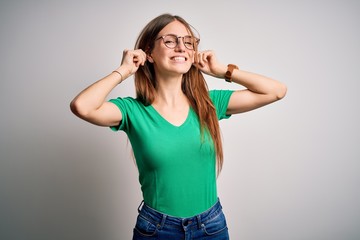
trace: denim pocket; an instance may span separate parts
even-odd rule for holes
[[[222,211],[220,211],[218,215],[217,215],[205,222],[201,225],[205,233],[210,236],[213,235],[218,234],[224,231],[224,233],[227,233],[227,226],[226,222],[225,217]]]
[[[144,216],[140,215],[138,215],[134,231],[134,235],[135,233],[135,232],[145,237],[151,237],[155,236],[157,232],[157,228],[155,224],[146,219]]]

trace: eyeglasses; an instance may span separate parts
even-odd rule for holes
[[[178,36],[173,34],[169,34],[167,35],[161,36],[155,40],[163,39],[165,46],[171,49],[174,49],[179,43],[179,38],[181,38],[185,47],[190,50],[194,50],[196,45],[199,43],[200,39],[197,38],[192,36]]]

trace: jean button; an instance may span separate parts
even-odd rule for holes
[[[183,226],[185,226],[185,227],[191,224],[193,222],[190,220],[186,220],[183,222]]]

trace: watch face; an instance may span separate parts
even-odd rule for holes
[[[225,79],[227,82],[231,82],[230,77],[231,79],[231,72],[229,71],[227,71],[225,75]]]
[[[225,80],[229,82],[231,82],[231,79],[232,73],[234,69],[238,69],[238,68],[237,66],[232,64],[228,64],[228,68],[225,75]]]
[[[231,72],[228,70],[225,75],[225,78],[228,79],[231,77]]]

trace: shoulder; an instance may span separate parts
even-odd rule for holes
[[[232,90],[212,90],[208,92],[211,100],[214,105],[219,120],[228,118],[231,116],[226,114],[228,106],[230,99],[231,96],[234,91]]]
[[[118,98],[111,99],[108,101],[113,103],[119,107],[125,107],[130,106],[134,107],[136,106],[140,107],[144,105],[141,102],[135,98],[131,97],[116,97]]]
[[[108,101],[114,104],[118,107],[123,115],[124,116],[131,115],[135,114],[135,115],[140,113],[144,111],[146,107],[142,102],[135,98],[131,97],[120,97],[112,99],[111,99]]]
[[[111,129],[115,131],[120,130],[122,130],[127,131],[129,128],[132,122],[137,119],[137,117],[143,114],[145,107],[140,101],[132,97],[117,97],[119,98],[110,99],[109,102],[115,104],[118,108],[120,111],[122,115],[122,121],[116,126],[112,126]]]
[[[220,101],[221,102],[226,101],[224,102],[228,102],[231,96],[234,91],[232,90],[210,90],[209,93],[210,99],[214,102],[212,103],[216,104]]]

